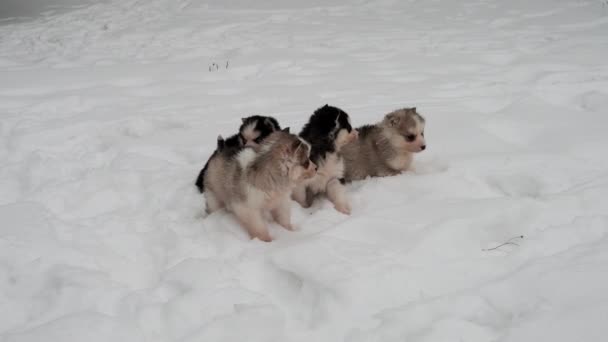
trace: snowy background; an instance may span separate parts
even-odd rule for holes
[[[0,342],[52,341],[233,341],[264,342],[463,341],[470,342],[607,341],[608,333],[608,6],[600,0],[446,0],[424,1],[372,0],[253,1],[239,0],[64,1],[9,0],[0,10]],[[298,132],[313,110],[326,103],[344,108],[355,125],[375,122],[392,109],[414,105],[426,117],[428,150],[416,156],[415,170],[397,177],[360,181],[347,187],[354,203],[352,216],[339,215],[326,200],[305,211],[293,203],[296,234],[272,226],[275,243],[252,242],[229,214],[219,213],[203,218],[204,201],[192,182],[214,147],[217,134],[234,134],[243,115],[270,114]],[[515,244],[487,250],[522,234]]]

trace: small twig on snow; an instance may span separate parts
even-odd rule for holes
[[[506,245],[513,245],[518,246],[520,245],[515,242],[512,241],[519,239],[523,239],[524,237],[525,236],[521,235],[512,238],[505,242],[495,247],[487,249],[482,249],[482,251],[488,251],[495,250]]]

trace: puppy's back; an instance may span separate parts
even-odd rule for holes
[[[344,162],[344,179],[349,182],[355,180],[364,178],[367,171],[367,165],[372,162],[373,142],[374,137],[378,128],[374,125],[366,125],[356,129],[359,131],[359,138],[356,140],[346,145],[342,149],[342,154]]]
[[[206,191],[210,191],[219,200],[225,203],[238,196],[238,190],[240,186],[242,169],[237,160],[238,155],[245,149],[248,150],[251,148],[233,147],[224,147],[221,151],[217,151],[216,155],[209,162],[203,182]]]
[[[382,133],[383,128],[378,125],[367,125],[357,128],[359,135],[358,139],[348,144],[342,148],[342,155],[344,159],[344,179],[348,182],[355,180],[359,180],[363,179],[369,175],[375,175],[376,169],[383,166],[384,162],[380,157],[379,148],[382,148],[385,138]]]

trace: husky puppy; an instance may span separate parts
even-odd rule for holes
[[[342,152],[345,166],[344,181],[362,180],[368,176],[379,177],[399,174],[410,166],[413,158],[413,154],[425,150],[426,144],[424,136],[425,120],[414,108],[399,109],[385,115],[384,119],[379,123],[374,125],[366,125],[359,128],[359,139],[350,143],[343,147]]]
[[[268,136],[273,132],[281,130],[281,128],[278,122],[275,118],[268,116],[264,116],[254,115],[246,118],[242,118],[242,123],[239,129],[239,132],[243,139],[246,146],[257,146]]]
[[[330,201],[334,204],[335,209],[345,214],[350,214],[351,210],[350,204],[347,198],[344,187],[339,180],[343,177],[344,165],[340,151],[343,146],[357,139],[358,133],[351,127],[349,115],[341,109],[326,104],[314,112],[298,136],[311,143],[311,160],[318,166],[317,173],[314,177],[303,182],[294,189],[292,198],[304,207],[309,207],[316,195],[325,193]]]
[[[200,171],[195,184],[198,188],[200,193],[204,193],[204,177],[210,160],[216,156],[224,147],[230,147],[232,151],[238,151],[238,148],[242,148],[245,146],[258,146],[261,142],[264,139],[273,132],[281,129],[277,120],[274,117],[254,115],[246,118],[242,118],[242,122],[238,133],[224,140],[221,136],[218,137],[217,148],[210,157],[201,171]]]
[[[310,159],[310,146],[300,138],[290,133],[286,129],[272,133],[264,140],[258,148],[246,147],[241,149],[229,147],[225,147],[213,158],[209,162],[207,171],[204,178],[205,196],[207,203],[207,212],[211,213],[224,207],[234,213],[240,223],[248,232],[251,237],[266,241],[271,241],[266,222],[264,220],[264,214],[267,210],[276,222],[287,229],[292,229],[291,220],[291,204],[290,195],[298,183],[314,176],[316,172],[316,166]]]

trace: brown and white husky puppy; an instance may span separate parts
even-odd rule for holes
[[[246,146],[257,146],[267,137],[273,132],[281,129],[279,123],[275,118],[268,116],[263,116],[256,115],[245,118],[242,118],[242,123],[239,129],[239,133],[224,139],[220,136],[218,137],[217,148],[210,157],[203,168],[200,172],[195,183],[200,193],[204,193],[204,179],[208,165],[210,160],[216,156],[219,151],[225,147],[236,148],[242,148]]]
[[[265,212],[269,212],[274,220],[280,225],[289,230],[293,229],[291,222],[291,202],[290,195],[295,187],[301,182],[314,176],[316,172],[316,165],[309,159],[310,153],[309,145],[296,135],[290,134],[287,129],[274,132],[261,142],[259,148],[247,147],[243,148],[225,147],[219,151],[215,157],[210,159],[204,180],[205,195],[208,213],[224,208],[233,213],[252,238],[257,238],[263,241],[272,241],[264,218]]]

